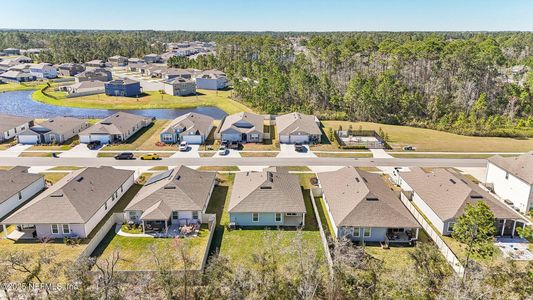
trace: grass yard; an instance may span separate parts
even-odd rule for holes
[[[201,106],[212,106],[217,107],[229,114],[232,114],[243,111],[252,111],[250,108],[236,101],[230,99],[231,91],[218,91],[198,90],[199,96],[191,96],[183,97],[173,96],[156,92],[146,92],[145,95],[138,98],[128,97],[117,97],[101,94],[72,98],[66,98],[65,93],[61,94],[46,92],[59,99],[51,98],[38,89],[33,95],[34,100],[49,104],[73,107],[122,110],[123,109],[156,109],[171,108],[180,109],[193,108]]]
[[[306,224],[305,229],[299,232],[293,229],[279,230],[272,229],[268,230],[261,228],[252,228],[233,230],[228,230],[229,218],[228,208],[234,176],[233,174],[217,174],[221,183],[214,190],[207,212],[217,214],[217,226],[211,248],[211,252],[220,251],[220,254],[228,257],[236,265],[253,265],[253,255],[268,247],[274,247],[278,252],[282,262],[291,262],[292,253],[285,253],[285,249],[289,245],[296,242],[296,239],[301,235],[303,246],[318,252],[316,253],[323,256],[323,249],[319,233],[309,197],[305,197],[306,207],[308,211],[306,215]],[[304,191],[304,195],[308,195],[308,191]]]
[[[305,172],[312,171],[306,166],[290,166],[288,167],[285,168],[289,171],[298,172]]]
[[[326,134],[330,128],[337,129],[341,124],[343,128],[348,128],[350,124],[355,130],[362,126],[363,130],[374,130],[378,131],[380,127],[389,137],[389,144],[396,150],[406,145],[412,145],[417,148],[417,151],[445,151],[449,152],[453,151],[462,152],[526,152],[533,149],[533,139],[520,139],[493,137],[483,137],[465,136],[434,130],[406,126],[388,125],[375,123],[363,122],[331,121],[322,121]]]
[[[490,157],[494,155],[488,154],[418,154],[415,152],[412,153],[390,154],[392,156],[396,158],[441,158],[462,159],[485,159]]]
[[[23,152],[21,153],[20,153],[19,157],[51,157],[52,155],[52,153],[50,152]]]
[[[30,90],[34,90],[42,88],[46,86],[46,85],[41,82],[35,81],[34,82],[20,83],[8,83],[0,84],[0,92],[24,91]]]
[[[214,157],[212,156],[216,153],[214,152],[199,152],[199,156],[202,157]]]
[[[72,148],[71,144],[66,144],[62,145],[35,145],[27,149],[30,150],[43,150],[62,151],[66,151],[71,149]]]
[[[373,157],[372,153],[368,152],[354,153],[346,153],[340,152],[330,153],[314,152],[314,154],[318,157],[328,157],[347,158],[369,158]]]
[[[109,145],[104,148],[104,150],[115,151],[138,150],[153,150],[151,149],[165,150],[164,147],[156,147],[155,143],[159,141],[159,135],[163,128],[171,121],[165,120],[155,120],[151,125],[140,130],[126,141],[125,143],[119,144]],[[150,149],[145,149],[145,147],[150,147]],[[172,150],[176,150],[175,146]]]
[[[255,151],[253,152],[240,152],[238,153],[242,156],[240,157],[275,157],[280,153],[276,152],[267,152]]]
[[[44,176],[45,180],[53,184],[54,184],[60,180],[68,174],[70,173],[66,172],[43,172],[39,174],[41,174]]]
[[[208,171],[227,172],[235,172],[240,171],[239,167],[237,166],[202,166],[197,169],[199,171]]]
[[[175,252],[177,255],[178,247],[182,246],[189,247],[189,253],[193,256],[194,264],[190,269],[196,269],[200,268],[203,257],[202,257],[208,243],[209,231],[206,225],[202,225],[198,236],[178,239],[170,238],[129,237],[120,236],[115,233],[115,229],[113,227],[92,254],[92,256],[96,257],[100,260],[112,257],[115,250],[118,251],[121,258],[117,265],[117,270],[155,270],[157,267],[154,257],[154,252],[160,255],[164,254],[167,255]],[[183,269],[183,262],[176,260],[175,270]]]

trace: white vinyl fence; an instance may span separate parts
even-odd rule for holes
[[[402,192],[401,195],[401,200],[408,209],[416,219],[429,236],[435,243],[440,251],[456,273],[461,277],[463,276],[464,272],[464,268],[457,257],[441,238],[440,236],[433,228],[425,219],[415,207]]]
[[[90,256],[103,239],[115,224],[122,224],[124,221],[124,217],[123,213],[113,213],[103,226],[96,233],[91,239],[79,257],[86,257]]]

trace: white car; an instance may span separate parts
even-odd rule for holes
[[[220,147],[218,151],[219,155],[222,155],[223,156],[227,154],[228,152],[228,150],[226,146],[224,145],[220,146]]]
[[[187,151],[189,147],[188,144],[188,142],[184,141],[182,141],[179,146],[179,151]]]

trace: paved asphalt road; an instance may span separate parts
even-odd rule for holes
[[[119,161],[112,158],[59,158],[37,157],[4,157],[0,159],[0,166],[79,166],[83,167],[96,166],[174,166],[178,165],[199,166],[351,166],[368,167],[387,166],[408,167],[412,166],[431,167],[482,167],[486,166],[486,159],[459,159],[437,158],[328,158],[324,157],[312,158],[275,158],[271,157],[215,158],[164,158],[158,161],[151,161],[135,160],[127,161],[123,160]]]

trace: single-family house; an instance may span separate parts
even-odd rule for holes
[[[533,210],[533,151],[514,157],[503,157],[499,155],[494,156],[488,159],[487,167],[486,182],[488,185],[492,185],[493,190],[498,196],[506,200],[511,201],[513,206],[521,212],[526,213]]]
[[[85,120],[69,117],[56,117],[35,125],[17,134],[18,142],[22,144],[62,144],[76,136],[82,131],[86,129],[91,125]]]
[[[58,72],[60,76],[74,76],[85,71],[85,66],[81,64],[75,63],[65,63],[58,66]]]
[[[346,238],[354,241],[396,243],[410,243],[418,238],[419,224],[400,200],[399,193],[394,192],[381,177],[381,175],[367,172],[351,167],[345,167],[336,171],[318,173],[319,186],[321,188],[326,211],[337,238]]]
[[[8,71],[0,74],[0,79],[5,82],[27,82],[36,80],[36,77],[28,72],[20,71],[10,70]]]
[[[216,70],[209,70],[200,73],[195,77],[196,84],[198,89],[215,90],[219,90],[227,88],[229,84],[226,74],[220,71]]]
[[[216,174],[209,172],[201,172],[184,166],[180,166],[173,169],[156,174],[151,177],[132,200],[125,209],[125,220],[143,224],[143,232],[167,232],[172,226],[187,225],[191,223],[201,224],[202,217],[205,212],[212,194],[216,181]]]
[[[263,141],[264,135],[264,118],[263,116],[248,112],[241,112],[225,117],[219,130],[220,139],[223,141],[250,142],[259,143]]]
[[[97,80],[89,80],[85,81],[81,81],[73,84],[69,86],[66,86],[66,89],[69,94],[81,94],[85,95],[94,94],[104,93],[105,91],[105,82]]]
[[[129,79],[119,79],[110,81],[105,83],[105,94],[109,96],[113,96],[132,97],[138,96],[142,93],[141,90],[141,86],[139,81]]]
[[[123,195],[134,183],[134,171],[117,169],[110,167],[87,167],[70,173],[1,222],[4,225],[17,225],[23,234],[21,239],[42,238],[56,238],[73,237],[86,238],[120,199]]]
[[[193,80],[179,77],[164,82],[164,89],[165,93],[170,95],[177,96],[182,96],[191,95],[196,93],[196,84]]]
[[[154,63],[158,63],[162,62],[161,56],[156,54],[148,54],[143,57],[144,62],[146,62],[148,64]]]
[[[131,64],[145,63],[144,62],[144,60],[139,58],[129,58],[128,61],[128,65]]]
[[[31,74],[37,78],[44,79],[52,79],[57,77],[58,73],[56,68],[50,64],[46,63],[40,63],[38,64],[32,64],[29,69],[30,74]]]
[[[177,143],[185,141],[191,144],[203,144],[209,135],[213,127],[213,123],[214,119],[208,116],[197,113],[191,112],[174,119],[160,134],[160,141],[168,144]]]
[[[45,185],[44,176],[39,174],[32,174],[27,172],[28,168],[24,167],[16,167],[10,170],[0,170],[0,219],[4,217],[31,198],[44,189]]]
[[[112,66],[117,67],[126,66],[128,63],[128,58],[123,56],[116,55],[108,58],[108,61]]]
[[[276,119],[277,137],[280,143],[320,143],[322,134],[319,124],[320,124],[319,120],[315,116],[302,114],[297,112],[293,112],[285,115],[277,116]]]
[[[124,112],[117,112],[79,133],[80,141],[82,143],[100,142],[100,143],[105,144],[121,142],[125,141],[143,128],[152,124],[152,118]]]
[[[91,68],[102,68],[106,67],[106,63],[102,60],[98,60],[98,59],[96,60],[92,60],[88,62],[85,63],[85,66]]]
[[[261,172],[241,172],[236,174],[228,208],[230,220],[230,224],[237,226],[290,226],[303,227],[305,224],[306,209],[298,175],[292,174],[265,170]]]
[[[24,131],[30,127],[33,126],[34,122],[32,118],[16,116],[4,114],[0,114],[0,142],[3,142],[13,138],[19,133]]]
[[[87,81],[100,81],[104,82],[111,81],[112,79],[112,74],[109,70],[102,68],[96,68],[94,69],[86,70],[76,75],[75,76],[75,80],[78,84],[78,82]]]
[[[168,68],[162,73],[162,79],[169,80],[177,78],[192,79],[192,71],[186,69]]]
[[[20,55],[21,53],[19,48],[6,48],[8,49],[4,49],[3,52],[7,55]]]
[[[514,236],[516,233],[516,228],[520,226],[524,226],[526,222],[521,215],[514,211],[498,200],[487,191],[461,174],[445,169],[440,168],[430,171],[426,171],[418,167],[414,167],[408,172],[399,172],[398,183],[403,190],[402,197],[406,197],[410,201],[421,211],[438,231],[441,235],[451,235],[453,231],[453,226],[459,216],[463,215],[466,205],[482,201],[486,203],[492,211],[495,217],[496,236]]]

